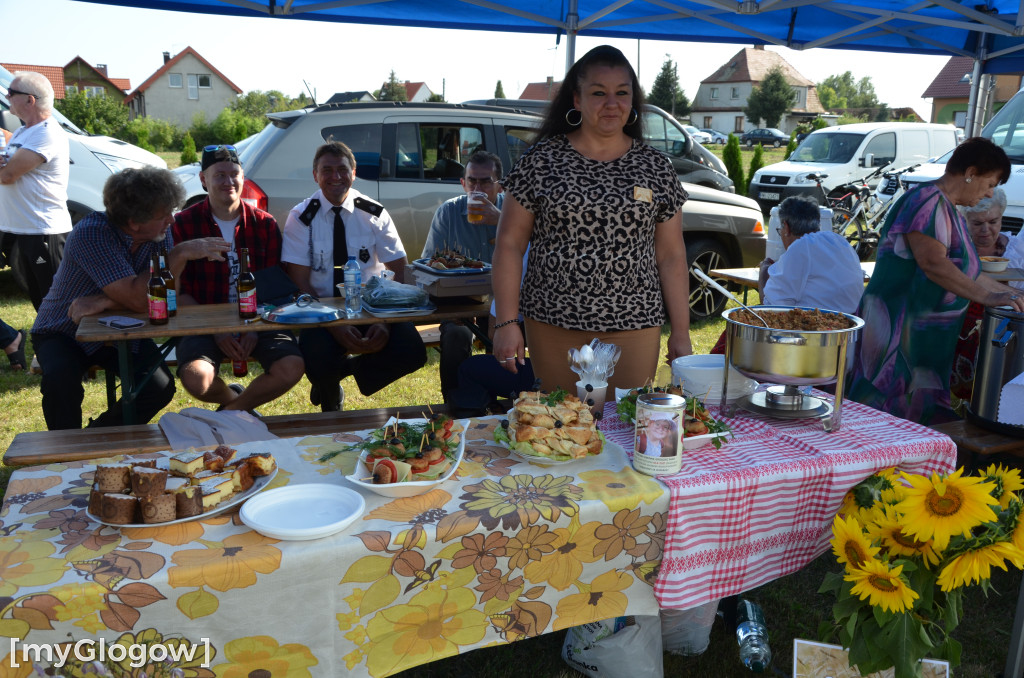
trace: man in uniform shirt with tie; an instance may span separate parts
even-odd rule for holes
[[[352,187],[356,174],[356,161],[352,152],[345,144],[332,141],[318,148],[313,159],[313,176],[320,189],[291,210],[285,224],[282,257],[289,275],[301,291],[321,298],[339,296],[336,285],[343,282],[343,268],[349,255],[355,256],[365,281],[387,269],[394,272],[396,280],[403,282],[407,263],[406,253],[391,217],[380,204],[365,197]],[[426,362],[426,350],[414,325],[410,323],[376,323],[368,325],[348,325],[302,330],[300,343],[307,367],[307,377],[311,384],[311,402],[326,412],[342,409],[344,395],[339,382],[346,376],[353,375],[362,394],[370,395],[396,380],[421,368]]]

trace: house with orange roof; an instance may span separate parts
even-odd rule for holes
[[[57,66],[49,66],[26,64],[0,62],[0,65],[12,73],[19,71],[32,71],[40,73],[49,80],[54,90],[55,99],[63,99],[65,95],[65,90],[64,73],[61,67]]]
[[[78,92],[84,92],[89,96],[107,96],[121,101],[130,89],[130,80],[126,78],[110,78],[107,73],[107,64],[101,64],[91,65],[80,56],[76,57],[63,67],[65,93],[70,94]]]
[[[548,76],[545,82],[528,83],[518,98],[522,100],[537,100],[548,101],[552,100],[557,93],[562,81],[554,82],[553,77]]]
[[[973,72],[974,63],[971,57],[951,57],[920,97],[932,99],[932,112],[930,122],[953,124],[961,129],[965,128],[971,83],[969,79]],[[994,112],[999,110],[1020,88],[1022,83],[1022,73],[996,75],[990,93],[982,104],[985,109],[984,121],[989,120]]]
[[[728,132],[742,133],[760,127],[762,121],[748,119],[744,111],[748,99],[754,88],[760,84],[774,67],[781,66],[788,83],[796,92],[796,99],[792,107],[783,117],[779,125],[783,132],[792,132],[799,123],[811,120],[826,112],[818,99],[815,83],[801,74],[778,53],[759,45],[751,48],[744,48],[728,60],[710,76],[702,81],[693,100],[690,119],[694,126]]]
[[[221,111],[232,103],[243,91],[190,46],[172,57],[169,52],[163,52],[163,65],[125,98],[131,117],[147,116],[167,121],[186,129],[191,127],[196,114],[203,114],[207,121],[212,121]]]

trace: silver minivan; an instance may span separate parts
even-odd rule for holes
[[[446,200],[463,192],[460,183],[466,160],[475,151],[482,148],[499,155],[506,173],[530,144],[541,117],[496,106],[437,103],[371,102],[326,105],[268,115],[269,124],[238,153],[247,177],[241,198],[273,214],[282,225],[290,209],[317,190],[311,174],[315,149],[329,139],[341,140],[351,148],[357,159],[355,189],[382,203],[394,220],[410,258],[420,255],[435,211]],[[684,183],[692,198],[684,205],[684,229],[690,265],[705,269],[754,265],[763,258],[765,247],[764,227],[756,204],[747,197]],[[696,319],[717,313],[724,304],[723,298],[692,278],[691,311]],[[187,191],[187,205],[207,197],[198,180],[195,164],[176,170]]]

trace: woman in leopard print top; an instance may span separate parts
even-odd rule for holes
[[[668,343],[668,360],[690,353],[686,255],[682,235],[681,208],[687,197],[668,158],[642,142],[642,94],[634,71],[620,51],[604,45],[589,52],[573,66],[548,111],[535,143],[501,184],[506,190],[493,264],[493,281],[498,325],[494,339],[494,356],[513,373],[524,357],[524,341],[513,320],[523,312],[534,371],[546,389],[562,387],[574,392],[576,378],[567,366],[567,348],[581,346],[595,337],[622,347],[622,355],[608,386],[637,387],[655,376],[660,345],[660,327],[668,318],[672,328]],[[520,292],[522,257],[529,242],[530,248],[526,275]]]

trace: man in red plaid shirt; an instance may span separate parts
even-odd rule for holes
[[[239,268],[239,251],[248,248],[250,267],[253,272],[279,265],[282,241],[281,233],[273,216],[242,201],[241,197],[244,175],[234,146],[207,146],[203,151],[200,178],[209,198],[177,214],[172,232],[175,243],[202,237],[221,236],[232,245],[224,261],[198,260],[189,262],[178,280],[177,295],[179,305],[237,302],[236,284]],[[201,401],[218,404],[220,409],[251,410],[287,392],[300,380],[304,372],[304,362],[294,334],[286,331],[266,331],[237,334],[224,333],[212,335],[183,337],[177,346],[178,376],[188,392]],[[258,359],[264,371],[244,389],[238,384],[227,385],[218,375],[219,365],[225,357],[235,360],[247,360],[251,355]]]

